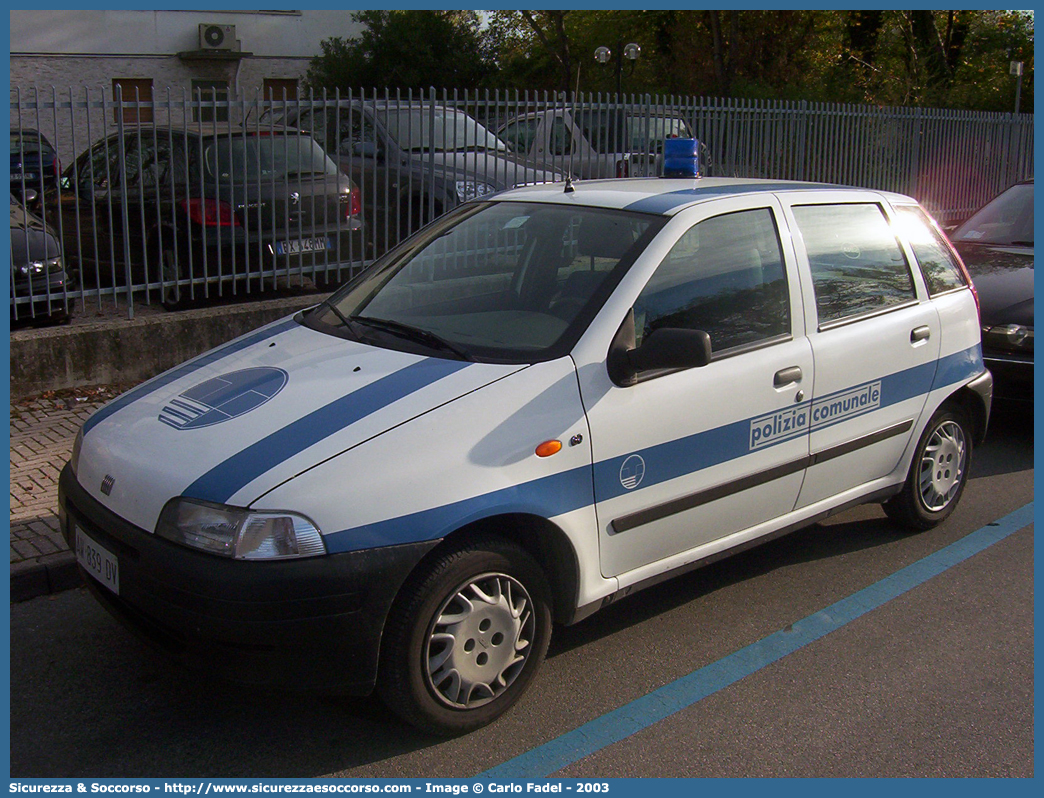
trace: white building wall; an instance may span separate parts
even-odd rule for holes
[[[90,143],[115,129],[114,112],[104,106],[113,100],[113,78],[151,79],[156,122],[182,122],[186,113],[179,108],[168,114],[164,104],[191,100],[192,80],[214,80],[228,83],[229,99],[250,102],[261,96],[264,79],[303,80],[311,58],[321,52],[321,40],[333,37],[351,38],[361,30],[346,10],[261,11],[153,10],[10,10],[10,74],[12,126],[38,129],[55,142],[64,165]],[[178,56],[199,51],[199,24],[235,25],[241,59]],[[56,112],[41,105],[53,107],[55,100],[62,107]]]

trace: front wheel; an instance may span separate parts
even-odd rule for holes
[[[409,723],[425,731],[443,735],[462,734],[487,725],[509,709],[528,687],[544,658],[550,637],[551,619],[550,592],[541,569],[527,552],[507,540],[485,539],[439,556],[407,584],[390,614],[385,631],[379,689],[386,704]]]
[[[972,433],[967,417],[961,409],[954,405],[944,405],[931,420],[920,438],[908,476],[901,492],[883,506],[892,521],[914,530],[926,530],[935,526],[949,516],[958,503],[967,481],[972,453]]]

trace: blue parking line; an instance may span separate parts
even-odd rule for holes
[[[779,631],[521,755],[479,774],[479,778],[520,779],[544,777],[658,722],[725,688],[836,630],[918,586],[1033,523],[1033,502],[840,601]]]

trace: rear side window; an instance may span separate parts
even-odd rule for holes
[[[907,261],[881,207],[873,203],[795,206],[793,211],[809,260],[820,324],[826,324],[880,311],[916,300],[915,290]]]
[[[954,255],[942,234],[923,210],[915,206],[896,206],[898,220],[920,266],[930,295],[934,296],[944,292],[964,287],[966,282]]]
[[[635,304],[636,344],[659,327],[695,329],[707,332],[711,339],[713,353],[759,343],[790,333],[790,313],[788,292],[779,239],[770,209],[753,209],[706,219],[694,226],[681,237],[658,267]]]

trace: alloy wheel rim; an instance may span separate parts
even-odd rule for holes
[[[424,653],[424,671],[428,687],[441,703],[456,709],[473,709],[491,702],[508,689],[522,671],[533,647],[536,621],[530,596],[521,583],[512,577],[501,573],[487,573],[471,579],[458,589],[441,605],[429,630]]]
[[[945,421],[933,431],[926,445],[922,458],[919,479],[920,496],[925,508],[932,512],[937,512],[946,508],[956,495],[963,481],[967,458],[967,450],[964,432],[960,425],[952,421]]]

